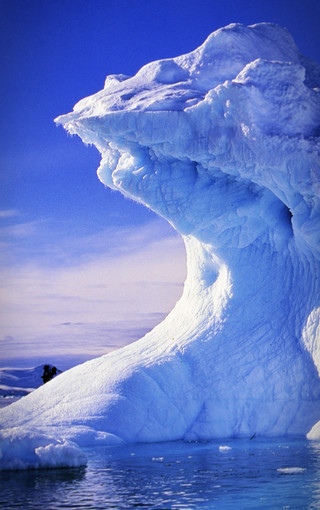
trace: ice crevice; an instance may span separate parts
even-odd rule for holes
[[[158,441],[174,439],[209,439],[217,437],[264,435],[307,435],[312,438],[320,437],[320,298],[320,142],[316,135],[320,124],[320,66],[301,55],[289,33],[277,25],[262,23],[247,27],[235,23],[215,32],[197,49],[189,54],[148,64],[133,77],[111,75],[102,91],[80,101],[72,112],[56,119],[68,132],[97,147],[102,156],[98,177],[104,184],[145,205],[167,220],[184,238],[187,256],[187,276],[182,297],[165,320],[139,341],[62,374],[39,390],[1,411],[0,422],[4,435],[10,432],[12,441],[23,429],[24,424],[78,444],[97,444],[120,441]]]

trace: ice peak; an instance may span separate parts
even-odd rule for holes
[[[132,78],[112,75],[102,91],[79,102],[71,113],[56,120],[72,133],[77,133],[87,143],[94,143],[103,155],[98,174],[103,182],[144,203],[169,220],[184,234],[190,234],[203,227],[196,220],[198,215],[182,197],[191,184],[201,186],[205,183],[228,182],[228,190],[241,188],[253,206],[253,195],[260,195],[274,205],[273,210],[292,215],[291,225],[300,245],[304,244],[319,257],[319,193],[317,175],[319,171],[318,143],[317,135],[320,123],[320,109],[319,92],[309,87],[306,76],[315,79],[320,67],[301,56],[288,31],[274,24],[263,23],[247,27],[240,24],[233,24],[212,33],[201,46],[189,54],[147,64]],[[181,183],[168,193],[172,179],[167,179],[167,194],[162,193],[163,200],[155,199],[154,188],[162,183],[154,176],[166,173]],[[260,209],[255,215],[270,225],[271,205],[266,219]],[[303,153],[304,171],[296,163]],[[260,227],[250,230],[260,234],[264,228],[260,221]],[[248,234],[248,242],[256,237]],[[279,237],[272,234],[274,240]]]

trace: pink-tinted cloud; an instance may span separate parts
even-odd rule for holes
[[[186,271],[184,246],[182,240],[162,221],[156,220],[139,227],[112,228],[74,241],[69,245],[70,253],[80,251],[83,255],[70,260],[66,255],[66,263],[49,266],[49,258],[20,259],[20,263],[5,268],[1,272],[0,337],[1,359],[13,360],[22,356],[32,358],[41,354],[46,358],[64,354],[83,357],[100,355],[130,342],[139,337],[161,320],[172,308],[181,294]],[[63,250],[63,244],[57,250]]]

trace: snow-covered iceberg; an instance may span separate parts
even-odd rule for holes
[[[168,220],[184,238],[187,252],[187,276],[182,297],[165,320],[138,342],[74,368],[2,411],[2,427],[32,428],[42,434],[86,444],[184,439],[193,440],[233,436],[306,434],[320,419],[320,158],[320,67],[299,52],[288,32],[276,25],[264,23],[247,27],[235,23],[216,31],[197,49],[189,54],[148,64],[133,77],[115,75],[107,77],[103,90],[79,102],[73,112],[56,119],[70,133],[79,135],[85,143],[95,144],[103,156],[97,174],[103,183],[144,204]]]

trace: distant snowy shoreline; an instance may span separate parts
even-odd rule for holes
[[[0,408],[5,407],[9,405],[22,397],[27,395],[59,374],[61,371],[51,364],[43,364],[36,367],[26,368],[16,368],[10,367],[0,368]]]

